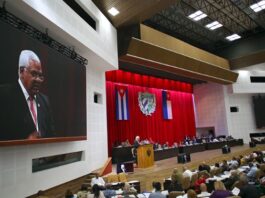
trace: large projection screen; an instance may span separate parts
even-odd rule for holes
[[[47,45],[35,39],[4,22],[0,21],[0,38],[1,42],[0,65],[1,69],[0,76],[0,102],[2,102],[0,111],[0,145],[12,145],[38,143],[64,141],[82,140],[86,139],[86,70],[85,66],[80,64],[51,48]],[[3,87],[7,87],[10,85],[18,84],[18,66],[19,56],[22,50],[32,50],[37,54],[41,62],[44,79],[41,87],[40,92],[47,96],[49,103],[54,125],[53,135],[34,139],[29,139],[24,135],[27,131],[23,131],[23,122],[25,122],[25,115],[22,121],[18,121],[20,113],[25,110],[20,104],[19,97],[12,97],[8,99],[6,92],[3,92]],[[13,129],[17,127],[22,127],[19,129]],[[6,124],[9,122],[16,122],[12,123]],[[39,107],[41,105],[37,103]]]

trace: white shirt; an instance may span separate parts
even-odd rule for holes
[[[187,177],[191,178],[192,176],[192,172],[191,171],[187,169],[187,171],[186,169],[183,173],[183,177]]]
[[[95,178],[92,178],[91,182],[91,186],[95,185],[96,184],[100,186],[105,186],[105,182],[102,177],[97,177],[99,178],[93,177]]]
[[[206,192],[202,192],[196,196],[199,198],[205,198],[210,197],[211,193]]]
[[[19,84],[21,88],[27,102],[29,110],[31,114],[33,120],[34,120],[34,116],[33,115],[30,108],[30,102],[29,97],[30,97],[28,93],[20,79],[18,79]],[[33,103],[33,107],[35,111],[36,115],[36,130],[39,131],[38,122],[37,107],[36,100],[36,96],[34,96]]]

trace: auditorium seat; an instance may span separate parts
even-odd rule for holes
[[[177,196],[181,196],[185,194],[183,191],[171,191],[168,196],[168,198],[176,198]]]
[[[111,174],[107,176],[107,179],[108,183],[114,183],[119,182],[119,179],[117,174]]]
[[[126,173],[122,173],[124,172],[118,174],[119,180],[119,182],[127,182],[128,181]]]

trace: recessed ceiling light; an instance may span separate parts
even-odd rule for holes
[[[195,12],[189,15],[190,16],[187,16],[193,20],[198,21],[206,17],[207,15],[201,11],[199,10]]]
[[[115,7],[112,7],[112,8],[107,11],[112,15],[115,16],[120,13],[119,12]]]
[[[263,0],[259,2],[251,5],[250,7],[253,11],[254,9],[254,12],[258,12],[264,9],[265,9],[265,0]]]
[[[232,41],[236,40],[241,38],[242,37],[237,34],[233,34],[231,35],[226,37],[227,40]]]
[[[211,30],[214,30],[223,26],[223,25],[218,22],[219,21],[214,21],[214,22],[207,24],[205,27]]]

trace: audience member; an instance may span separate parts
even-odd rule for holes
[[[155,190],[155,192],[152,192],[149,196],[149,198],[166,198],[166,196],[165,195],[161,193],[161,183],[159,182],[155,182],[154,181],[153,186]]]
[[[94,178],[93,177],[91,181],[91,185],[92,187],[96,184],[101,188],[99,189],[104,189],[105,185],[105,182],[101,176],[100,178],[98,173],[97,172]]]
[[[238,171],[234,170],[232,170],[231,173],[230,177],[224,182],[225,187],[230,190],[232,190],[232,186],[233,186],[235,182],[239,180],[239,176]]]
[[[95,184],[92,186],[92,194],[88,194],[87,197],[88,198],[105,198],[104,193],[101,191],[99,190],[101,190],[99,185]]]
[[[209,197],[211,194],[207,191],[207,187],[205,183],[201,183],[203,184],[200,184],[200,191],[201,193],[196,196],[199,198]]]
[[[197,198],[197,194],[196,193],[193,189],[189,189],[187,192],[187,198]]]
[[[222,181],[217,181],[215,182],[214,183],[214,189],[215,189],[213,193],[211,194],[210,198],[223,198],[234,195],[229,191],[227,191]]]
[[[111,184],[106,184],[106,188],[107,189],[103,190],[103,193],[106,198],[110,198],[116,195],[116,191],[112,189],[111,188]]]
[[[249,184],[248,181],[247,176],[244,174],[242,174],[239,179],[239,180],[242,185],[242,188],[241,186],[239,196],[242,198],[258,198],[260,197],[259,193],[257,189],[254,185]]]
[[[210,172],[210,166],[208,165],[204,162],[203,163],[199,165],[198,170],[201,171],[206,170],[209,174]]]
[[[88,191],[87,186],[83,184],[81,187],[81,188],[77,193],[77,198],[87,198]]]
[[[254,165],[251,161],[249,164],[250,169],[247,174],[248,180],[249,181],[255,181],[256,177],[256,176],[258,169],[256,166],[257,165]]]
[[[171,182],[168,189],[168,192],[177,191],[183,191],[183,189],[181,184],[182,183],[178,182],[183,180],[179,178],[181,177],[177,174],[172,174],[171,178]]]
[[[191,180],[192,174],[192,172],[185,166],[183,166],[183,175],[182,173],[183,177],[189,177]]]

